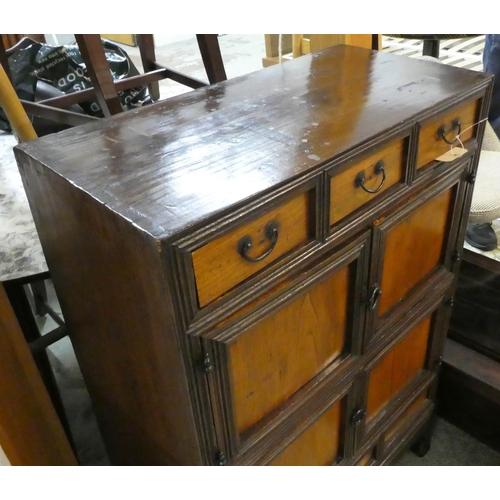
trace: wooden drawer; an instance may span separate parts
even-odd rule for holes
[[[407,138],[395,140],[383,149],[358,162],[331,178],[330,183],[330,225],[332,226],[360,207],[376,198],[395,184],[404,182],[404,178],[406,162],[406,149]]]
[[[274,466],[324,466],[336,464],[342,452],[342,435],[344,415],[344,405],[342,400],[338,400],[332,405],[311,425],[297,437],[272,459],[267,465]]]
[[[419,143],[417,161],[417,169],[422,168],[449,150],[451,146],[460,146],[459,140],[455,140],[458,133],[461,133],[460,138],[461,142],[463,143],[476,135],[477,126],[473,126],[477,121],[479,101],[474,100],[469,102],[443,114],[437,119],[422,124],[419,139]],[[453,143],[452,145],[448,144],[447,140]]]
[[[384,435],[384,448],[390,448],[397,436],[407,425],[410,421],[412,417],[420,412],[426,404],[428,388],[423,393],[418,396],[416,400],[411,403],[400,415]]]
[[[372,448],[354,465],[359,466],[372,466],[375,461],[374,456],[375,452]]]
[[[367,423],[382,412],[386,405],[418,375],[425,367],[432,321],[433,317],[429,316],[415,327],[393,347],[371,368],[368,379],[367,398],[366,410],[367,414]]]
[[[210,242],[193,252],[192,258],[197,290],[199,305],[203,307],[287,253],[296,248],[307,243],[313,230],[312,223],[313,215],[309,213],[313,195],[309,192],[303,192],[292,199],[268,211],[264,214]]]

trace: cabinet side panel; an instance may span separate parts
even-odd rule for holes
[[[199,464],[201,459],[194,419],[180,346],[175,331],[171,298],[167,289],[160,260],[160,247],[157,241],[137,228],[133,223],[122,218],[47,168],[17,151],[17,156],[29,201],[72,342],[91,397],[102,434],[112,463],[117,464]]]

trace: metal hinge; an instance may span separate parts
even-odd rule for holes
[[[211,358],[208,352],[207,351],[204,355],[203,359],[202,366],[204,372],[207,373],[211,372],[213,369],[213,363]]]
[[[362,409],[355,410],[350,419],[351,425],[356,426],[360,425],[361,423],[365,418],[367,414],[367,412],[365,409],[361,408]]]
[[[216,455],[215,463],[219,466],[224,466],[227,464],[227,460],[225,454],[222,452],[218,452]]]

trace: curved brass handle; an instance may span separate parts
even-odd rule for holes
[[[461,130],[461,123],[459,119],[458,118],[453,120],[450,131],[446,132],[445,126],[441,125],[438,130],[438,136],[442,139],[448,144],[451,145],[455,143],[458,139],[459,134],[460,136]],[[452,141],[450,141],[446,138],[446,134],[451,132],[455,130],[456,129],[458,129],[457,133],[455,137]]]
[[[279,225],[277,221],[271,221],[266,225],[265,230],[265,235],[270,241],[270,245],[268,249],[260,256],[255,258],[250,257],[248,254],[249,249],[253,246],[252,238],[249,235],[242,237],[238,243],[238,251],[242,257],[246,260],[250,262],[257,262],[261,261],[271,254],[275,247],[277,243],[279,234],[278,231]]]
[[[355,182],[356,186],[361,188],[368,193],[373,194],[377,193],[381,190],[385,183],[386,179],[386,174],[384,166],[384,162],[380,159],[375,165],[374,171],[377,175],[381,173],[382,175],[382,179],[380,185],[376,189],[372,190],[368,188],[364,185],[365,179],[365,174],[362,170],[356,177]]]

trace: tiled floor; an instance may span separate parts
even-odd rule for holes
[[[49,354],[62,394],[72,429],[80,463],[84,465],[106,465],[108,462],[92,410],[90,400],[70,342],[67,338],[51,346]],[[409,452],[399,460],[398,465],[500,465],[500,455],[443,420],[438,420],[431,450],[423,459],[419,458]],[[264,36],[259,34],[252,35],[225,35],[220,37],[220,44],[228,77],[233,78],[239,75],[262,69],[262,58],[265,54]],[[159,62],[197,78],[206,79],[197,48],[196,39],[190,40],[157,47],[157,58]],[[161,94],[162,99],[190,90],[172,82],[161,82]],[[53,326],[51,318],[38,318],[39,325],[43,331],[49,331]],[[140,62],[137,49],[125,48],[139,68]],[[54,306],[58,307],[52,288],[49,283],[49,290]],[[409,47],[400,47],[403,51],[407,51]],[[415,55],[419,52],[412,49]],[[0,149],[2,144],[0,136]]]

